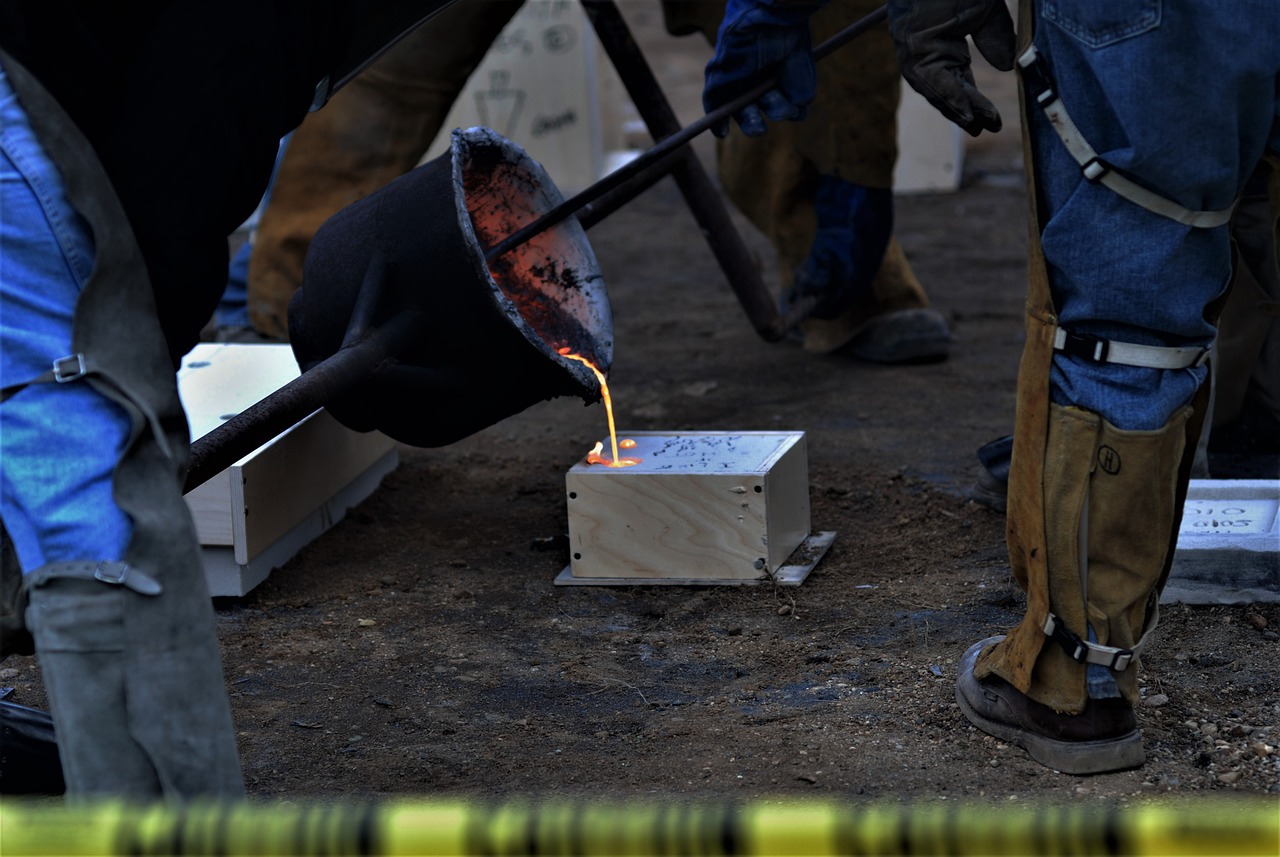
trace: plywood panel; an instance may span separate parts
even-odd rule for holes
[[[353,480],[394,447],[394,442],[379,433],[357,433],[345,428],[325,411],[319,411],[259,449],[251,459],[243,461],[232,470],[239,473],[241,519],[244,527],[243,555],[237,543],[237,554],[244,563],[272,543]]]
[[[229,471],[223,471],[185,495],[185,499],[194,519],[198,539],[201,545],[228,546],[234,545],[233,505]]]
[[[572,575],[577,578],[653,578],[760,579],[777,570],[797,546],[810,534],[807,470],[803,432],[709,432],[677,433],[625,433],[638,444],[625,454],[643,459],[638,466],[617,469],[580,462],[566,476]]]

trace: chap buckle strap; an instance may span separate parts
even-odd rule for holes
[[[1146,639],[1146,634],[1130,649],[1106,646],[1083,639],[1068,629],[1060,619],[1051,612],[1047,614],[1043,630],[1046,636],[1058,643],[1071,658],[1081,664],[1097,664],[1116,671],[1124,671],[1138,655]]]
[[[113,586],[120,586],[142,595],[153,596],[163,593],[163,586],[156,579],[136,569],[128,563],[120,561],[80,561],[48,564],[32,572],[24,582],[24,586],[35,587],[54,579],[71,579],[94,580]]]
[[[100,364],[80,351],[54,360],[50,369],[26,381],[0,388],[0,405],[33,384],[48,383],[65,384],[81,380],[93,375],[109,384],[128,398],[141,412],[152,428],[154,436],[167,457],[173,460],[178,459],[170,445],[163,427],[153,407],[142,399],[132,395],[116,380],[102,371]]]
[[[92,373],[90,362],[83,353],[74,353],[53,361],[50,369],[25,382],[9,385],[0,390],[0,404],[32,384],[55,382],[60,384],[73,382],[81,379]]]
[[[1060,327],[1055,331],[1053,348],[1058,351],[1094,362],[1103,362],[1158,369],[1183,369],[1201,366],[1208,360],[1211,352],[1209,347],[1201,346],[1178,347],[1145,345],[1108,340],[1091,334],[1075,333]]]
[[[1190,209],[1142,186],[1125,176],[1099,156],[1077,128],[1053,86],[1047,68],[1032,45],[1017,60],[1025,89],[1046,115],[1072,157],[1080,167],[1083,177],[1090,182],[1103,185],[1125,199],[1149,211],[1193,228],[1213,228],[1227,224],[1235,210],[1235,203],[1228,208],[1214,211],[1203,211]]]

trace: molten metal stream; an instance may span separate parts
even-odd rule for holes
[[[617,468],[632,466],[641,462],[639,458],[619,458],[619,442],[617,438],[610,394],[604,374],[590,361],[580,355],[571,352],[568,347],[558,349],[558,353],[565,357],[582,363],[591,369],[596,376],[600,385],[607,415],[613,458],[609,459],[601,455],[602,443],[598,442],[587,456],[588,463],[598,463]],[[621,443],[623,447],[634,447],[634,441],[624,439]]]

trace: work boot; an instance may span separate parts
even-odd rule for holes
[[[970,647],[961,660],[957,677],[956,699],[968,721],[986,733],[1025,749],[1034,760],[1052,769],[1071,774],[1088,774],[1127,769],[1142,765],[1146,761],[1142,738],[1133,709],[1123,697],[1087,701],[1083,713],[1073,715],[1061,714],[1023,694],[998,676],[990,675],[980,680],[974,676],[974,666],[981,651],[1005,639],[1000,635],[987,638]]]
[[[929,301],[896,238],[891,237],[881,264],[872,281],[870,291],[845,311],[831,319],[810,318],[801,323],[805,351],[824,354],[840,351],[863,360],[880,363],[915,363],[936,362],[947,358],[952,339],[947,322],[941,313],[929,306]]]
[[[989,442],[978,449],[976,453],[982,468],[976,481],[969,491],[969,499],[1000,514],[1007,512],[1008,486],[1013,440],[1013,435],[1006,435]]]
[[[58,748],[51,717],[47,712],[0,700],[0,747],[4,748],[0,756],[0,794],[27,794],[58,795],[65,791]]]
[[[1186,450],[1193,407],[1181,407],[1162,428],[1151,430],[1120,430],[1094,412],[1051,404],[1039,478],[1009,494],[1009,539],[1015,577],[1028,593],[1024,620],[1006,635],[985,640],[966,651],[958,672],[957,698],[967,718],[986,732],[1024,747],[1036,761],[1069,773],[1094,773],[1139,765],[1145,760],[1132,709],[1139,699],[1137,675],[1142,649],[1158,618],[1158,599],[1170,564],[1185,487]],[[1022,554],[1014,548],[1030,544],[1027,555],[1045,565],[1019,564]]]

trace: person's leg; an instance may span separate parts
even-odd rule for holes
[[[71,798],[107,794],[140,799],[243,792],[210,604],[191,518],[182,500],[179,479],[186,436],[167,347],[157,320],[134,311],[150,304],[149,284],[123,213],[91,149],[50,97],[16,64],[0,68],[0,208],[0,361],[0,510],[17,556],[5,556],[5,644],[33,642],[50,702],[67,792]],[[38,379],[60,360],[60,382]],[[30,637],[22,640],[12,620],[19,616]],[[10,586],[14,565],[23,573],[20,587]],[[64,183],[63,169],[72,169],[77,181]],[[144,352],[152,358],[143,367],[135,358]]]
[[[1276,232],[1280,222],[1280,209],[1268,196],[1269,179],[1280,185],[1280,171],[1264,162],[1253,173],[1230,221],[1230,234],[1236,250],[1231,291],[1218,322],[1218,330],[1211,361],[1213,387],[1209,404],[1212,426],[1204,426],[1196,451],[1191,478],[1208,478],[1216,475],[1209,468],[1210,443],[1216,454],[1237,454],[1247,456],[1276,451],[1280,441],[1280,269],[1278,265]],[[976,450],[981,470],[968,495],[975,502],[1001,513],[1005,512],[1011,436],[1003,435]]]
[[[249,300],[249,265],[262,213],[270,201],[280,163],[283,157],[291,133],[280,141],[275,164],[267,188],[254,212],[242,226],[247,232],[243,241],[232,256],[228,268],[227,282],[214,314],[212,334],[215,341],[253,342],[274,341],[276,337],[262,335],[253,329],[249,316],[248,306]]]
[[[840,350],[863,359],[884,362],[936,360],[949,354],[950,335],[945,319],[932,307],[893,233],[892,175],[897,154],[895,121],[901,87],[897,61],[888,33],[872,31],[817,63],[818,93],[804,121],[773,123],[762,137],[746,137],[735,128],[717,145],[717,165],[722,187],[738,209],[769,239],[777,255],[784,307],[810,297],[819,305],[801,327],[805,349],[820,353]],[[699,31],[712,41],[724,7],[720,0],[664,3],[667,27],[672,33]],[[869,0],[836,0],[811,18],[815,45],[876,8]]]
[[[1208,453],[1273,454],[1280,450],[1280,269],[1277,254],[1276,232],[1280,214],[1268,194],[1268,184],[1274,181],[1280,189],[1280,173],[1265,163],[1254,173],[1232,218],[1231,233],[1237,252],[1233,287],[1219,322],[1219,334],[1213,354],[1214,390],[1211,434],[1207,429],[1198,450],[1199,460],[1208,471]]]
[[[277,169],[271,194],[254,237],[248,272],[248,315],[255,330],[262,335],[287,340],[287,302],[301,284],[304,258],[313,234],[329,216],[413,168],[436,136],[458,94],[523,0],[471,0],[451,5],[400,42],[334,96],[322,109],[310,114],[291,135]]]
[[[86,384],[34,384],[0,404],[0,511],[22,568],[31,570],[50,562],[122,558],[133,524],[112,498],[112,473],[129,439],[129,416],[117,405]],[[0,289],[0,389],[27,382],[49,369],[56,360],[72,353],[72,317],[77,298],[93,267],[94,239],[82,217],[66,202],[59,173],[35,140],[4,74],[0,69],[0,190],[4,214],[0,221]]]
[[[248,267],[252,244],[247,239],[234,253],[229,263],[227,284],[214,315],[215,333],[220,340],[225,332],[241,330],[250,326],[248,314],[248,293],[247,289]]]
[[[1022,743],[1047,765],[1061,755],[1054,741],[1067,732],[1071,770],[1085,773],[1141,763],[1135,720],[1122,713],[1137,699],[1136,650],[1155,622],[1157,601],[1171,561],[1195,443],[1205,411],[1205,367],[1189,356],[1212,341],[1214,306],[1231,273],[1227,226],[1189,227],[1087,180],[1046,118],[1033,103],[1028,117],[1040,240],[1033,250],[1028,345],[1023,357],[1008,499],[1009,550],[1015,576],[1028,592],[1027,615],[1005,639],[982,641],[964,661],[958,687],[962,709],[978,726]],[[1188,209],[1228,209],[1267,145],[1276,102],[1274,52],[1245,47],[1276,44],[1280,22],[1268,14],[1224,16],[1210,3],[1165,7],[1163,17],[1118,17],[1112,4],[1087,2],[1036,20],[1035,42],[1049,74],[1083,137],[1111,164]],[[1258,106],[1235,115],[1199,109],[1227,92],[1229,103]],[[1167,362],[1164,366],[1141,365],[1148,357]],[[1195,55],[1199,65],[1169,59]],[[1136,344],[1140,358],[1121,352]]]

